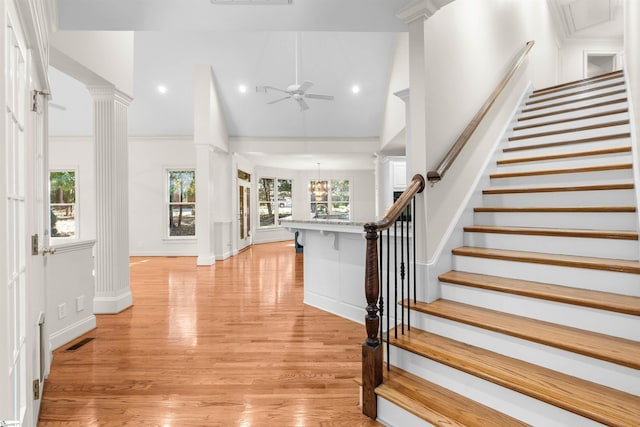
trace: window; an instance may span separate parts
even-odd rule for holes
[[[50,172],[50,215],[51,227],[50,236],[53,238],[77,238],[78,231],[77,227],[76,190],[76,172],[72,170],[65,170],[63,171],[54,171]]]
[[[258,188],[260,227],[269,227],[276,226],[280,220],[291,217],[292,213],[292,179],[268,178],[260,178]]]
[[[168,170],[168,212],[169,222],[168,233],[169,237],[180,237],[195,236],[196,205],[195,180],[195,170]]]
[[[310,182],[310,210],[312,218],[335,219],[350,219],[350,197],[349,180],[315,180]]]

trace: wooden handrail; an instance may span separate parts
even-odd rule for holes
[[[416,194],[421,193],[425,187],[425,180],[423,176],[419,174],[416,174],[401,195],[386,212],[382,219],[375,222],[365,223],[364,228],[365,232],[369,233],[370,232],[376,233],[387,229],[393,225],[407,207]]]
[[[431,185],[441,180],[462,150],[494,103],[504,90],[514,75],[519,69],[535,42],[530,39],[522,49],[520,55],[514,60],[503,78],[488,98],[457,139],[449,151],[438,165],[436,169],[427,173],[427,179]]]

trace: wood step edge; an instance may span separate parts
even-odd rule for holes
[[[480,226],[475,225],[473,226],[467,226],[462,229],[466,232],[481,233],[518,235],[561,237],[586,238],[608,239],[617,240],[638,240],[638,233],[633,231],[611,230],[596,230],[574,229],[541,228],[527,227]]]
[[[555,125],[560,124],[568,123],[576,121],[585,120],[608,116],[612,115],[628,113],[628,109],[626,108],[614,110],[591,114],[584,116],[578,116],[560,120],[557,120],[534,124],[518,126],[516,126],[512,129],[514,132],[524,130],[535,128]]]
[[[618,70],[610,72],[584,79],[581,79],[564,83],[543,88],[539,89],[533,91],[533,93],[540,93],[572,85],[586,83],[588,84],[601,79],[612,76],[616,78],[624,75],[622,70]]]
[[[542,137],[565,134],[568,133],[573,133],[591,130],[609,128],[607,127],[623,126],[627,125],[631,122],[627,119],[621,120],[584,126],[573,128],[567,129],[563,129],[524,135],[514,136],[508,138],[508,141],[518,141],[528,139],[532,139]]]
[[[621,98],[596,103],[585,106],[570,108],[549,112],[531,115],[529,116],[519,116],[517,119],[518,122],[530,120],[557,115],[576,112],[580,111],[594,108],[598,108],[621,103],[627,102],[626,96]]]
[[[591,166],[569,168],[557,169],[547,169],[516,172],[503,172],[493,173],[490,175],[490,179],[500,179],[539,176],[565,174],[598,172],[600,172],[619,170],[631,170],[633,167],[632,163],[622,163],[620,164],[615,164]]]
[[[513,152],[557,147],[571,145],[612,140],[630,138],[631,134],[629,133],[621,133],[617,134],[584,138],[573,140],[561,141],[546,143],[527,145],[512,147],[508,147],[501,150],[505,153]]]
[[[640,369],[640,342],[553,323],[453,301],[440,299],[430,303],[425,303],[420,301],[411,303],[411,309],[426,314],[517,338],[608,362],[633,369]]]
[[[480,207],[475,207],[473,212],[500,212],[523,213],[635,213],[637,209],[635,206],[575,206],[527,207],[484,206]]]
[[[626,93],[627,92],[623,89],[620,90],[612,91],[600,94],[598,94],[582,98],[572,100],[568,100],[546,105],[526,108],[520,111],[522,113],[526,113],[534,111],[538,111],[550,108],[558,107],[560,106],[597,99],[610,96],[613,96]]]
[[[607,425],[624,426],[635,425],[640,417],[640,397],[519,360],[418,329],[414,327],[404,335],[398,334],[398,338],[389,338],[390,344],[493,383]]]
[[[545,88],[533,91],[530,98],[533,98],[550,94],[560,92],[577,88],[601,83],[607,81],[621,78],[624,75],[620,74],[601,77],[587,81],[578,81],[561,85],[555,86],[556,87]]]
[[[439,275],[439,281],[493,291],[552,301],[556,302],[637,316],[640,316],[640,297],[631,296],[558,285],[473,273],[453,270]]]
[[[640,262],[635,261],[615,259],[552,254],[545,253],[509,250],[480,248],[464,246],[453,249],[452,254],[458,256],[464,256],[536,264],[597,270],[618,272],[632,274],[640,274]]]
[[[552,160],[556,160],[574,158],[580,157],[599,156],[612,154],[631,153],[631,145],[611,148],[594,150],[581,151],[566,153],[555,154],[539,156],[534,156],[517,158],[501,159],[497,161],[497,165],[505,165],[519,163],[538,162]]]
[[[572,96],[580,95],[600,90],[610,89],[616,87],[625,85],[625,81],[619,81],[621,82],[612,83],[600,86],[592,87],[584,89],[579,89],[575,91],[552,96],[540,99],[534,99],[524,103],[526,105],[532,105],[564,98]],[[547,93],[545,94],[536,94],[534,98],[541,97],[549,94]],[[576,89],[575,88],[568,89],[566,90]]]
[[[490,188],[482,190],[482,194],[486,195],[509,194],[534,193],[567,192],[595,191],[629,190],[634,188],[634,183],[617,183],[615,184],[576,185],[559,186],[539,187],[516,187],[494,188]]]
[[[498,411],[429,381],[396,367],[392,367],[389,371],[385,370],[383,382],[375,391],[377,395],[400,407],[425,421],[434,425],[472,426],[487,425],[527,426],[528,425]]]

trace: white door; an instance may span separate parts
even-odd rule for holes
[[[7,209],[1,214],[5,244],[1,262],[5,263],[6,275],[2,275],[3,286],[1,291],[2,339],[0,363],[0,420],[17,421],[24,427],[31,424],[28,354],[29,354],[27,331],[29,327],[27,320],[27,255],[26,160],[27,152],[25,133],[28,100],[27,93],[27,62],[26,51],[18,20],[10,5],[7,9],[4,44],[5,74],[5,86],[3,103],[4,123],[3,148],[5,159],[3,167],[5,190],[1,193],[4,199],[0,206]]]
[[[239,231],[238,250],[240,251],[250,245],[252,240],[251,231],[251,195],[250,186],[248,182],[238,179],[238,217],[239,225],[238,229]]]

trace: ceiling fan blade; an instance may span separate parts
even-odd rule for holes
[[[257,86],[256,89],[257,92],[264,91],[265,93],[269,91],[267,90],[273,90],[285,93],[289,93],[286,90],[270,86]]]
[[[334,98],[334,97],[329,95],[311,94],[304,94],[304,97],[307,98],[316,99],[329,100],[333,100]]]
[[[304,92],[310,88],[312,85],[313,87],[313,83],[309,81],[305,81],[299,86],[298,91],[300,92]]]
[[[290,96],[286,96],[269,102],[266,103],[268,104],[272,104],[288,99],[292,97]]]
[[[309,109],[309,107],[307,103],[305,102],[303,98],[295,98],[298,103],[300,107],[300,111],[304,111]]]

